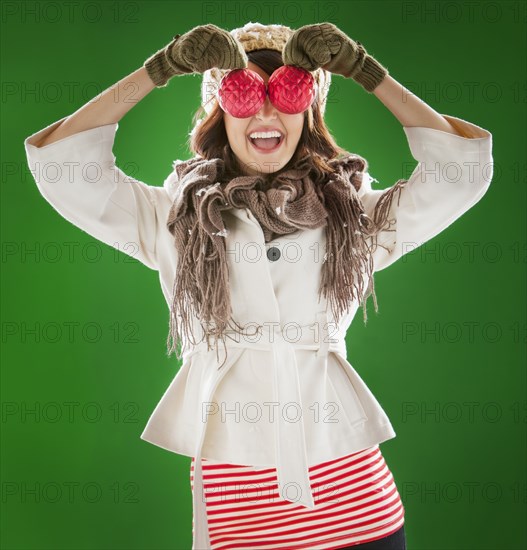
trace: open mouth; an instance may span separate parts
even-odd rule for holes
[[[250,138],[248,135],[248,138],[253,148],[260,152],[265,153],[269,153],[277,150],[282,145],[284,138],[283,133],[279,138],[275,137],[269,138]]]

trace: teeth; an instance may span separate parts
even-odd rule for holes
[[[271,131],[269,132],[254,132],[249,135],[250,139],[261,138],[271,138],[275,137],[277,138],[281,138],[282,134],[277,131]]]

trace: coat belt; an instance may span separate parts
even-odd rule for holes
[[[327,357],[328,352],[336,352],[346,356],[345,340],[330,339],[328,331],[327,314],[322,312],[317,314],[317,322],[302,328],[304,333],[299,341],[292,341],[286,336],[288,332],[278,323],[259,326],[261,337],[257,343],[243,339],[239,341],[226,339],[226,347],[230,352],[224,366],[218,367],[217,376],[207,379],[202,395],[202,402],[210,402],[219,383],[244,349],[252,349],[272,351],[272,365],[274,381],[274,397],[282,406],[287,403],[296,403],[303,412],[295,349],[315,350],[318,356]],[[285,500],[313,509],[315,505],[310,483],[303,420],[302,416],[295,422],[287,420],[283,414],[277,414],[275,426],[275,453],[279,495]],[[203,489],[201,456],[207,423],[201,422],[195,451],[193,500],[194,520],[193,550],[207,550],[211,548],[207,521],[205,495]],[[185,361],[193,354],[207,350],[206,344],[202,341],[183,357]]]

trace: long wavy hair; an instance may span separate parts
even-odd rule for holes
[[[317,93],[315,100],[309,109],[304,112],[304,122],[302,132],[295,152],[287,164],[278,171],[261,175],[265,184],[271,183],[276,176],[284,171],[294,167],[304,160],[309,159],[312,166],[312,176],[315,182],[323,181],[332,170],[327,161],[333,159],[340,158],[351,154],[336,143],[329,130],[320,109],[319,97]],[[224,172],[223,176],[226,181],[242,173],[240,165],[229,144],[224,121],[224,113],[216,100],[211,111],[208,115],[201,105],[193,117],[193,131],[189,138],[187,146],[192,153],[208,160],[215,158],[220,158],[224,160]],[[263,70],[266,74],[270,75],[284,64],[281,53],[275,50],[267,49],[261,49],[247,53],[248,59]],[[358,155],[353,155],[356,159],[356,170],[361,173],[367,166],[366,160]],[[356,187],[360,182],[353,182]]]

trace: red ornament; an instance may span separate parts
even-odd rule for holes
[[[230,70],[221,80],[218,92],[218,100],[222,109],[236,118],[247,118],[256,114],[263,107],[267,94],[272,104],[281,112],[287,114],[301,113],[310,107],[314,100],[316,94],[314,78],[310,72],[302,68],[294,66],[283,66],[273,72],[269,79],[267,89],[263,78],[257,73],[247,68]]]
[[[315,98],[315,92],[314,79],[310,72],[304,69],[294,66],[283,66],[273,72],[268,83],[268,91],[271,103],[280,111],[287,114],[294,114],[303,112],[310,107]]]
[[[219,102],[222,109],[237,118],[245,118],[250,117],[257,113],[261,108],[265,101],[266,95],[266,88],[263,78],[255,72],[245,68],[243,69],[235,69],[226,74],[221,80],[218,95]]]

